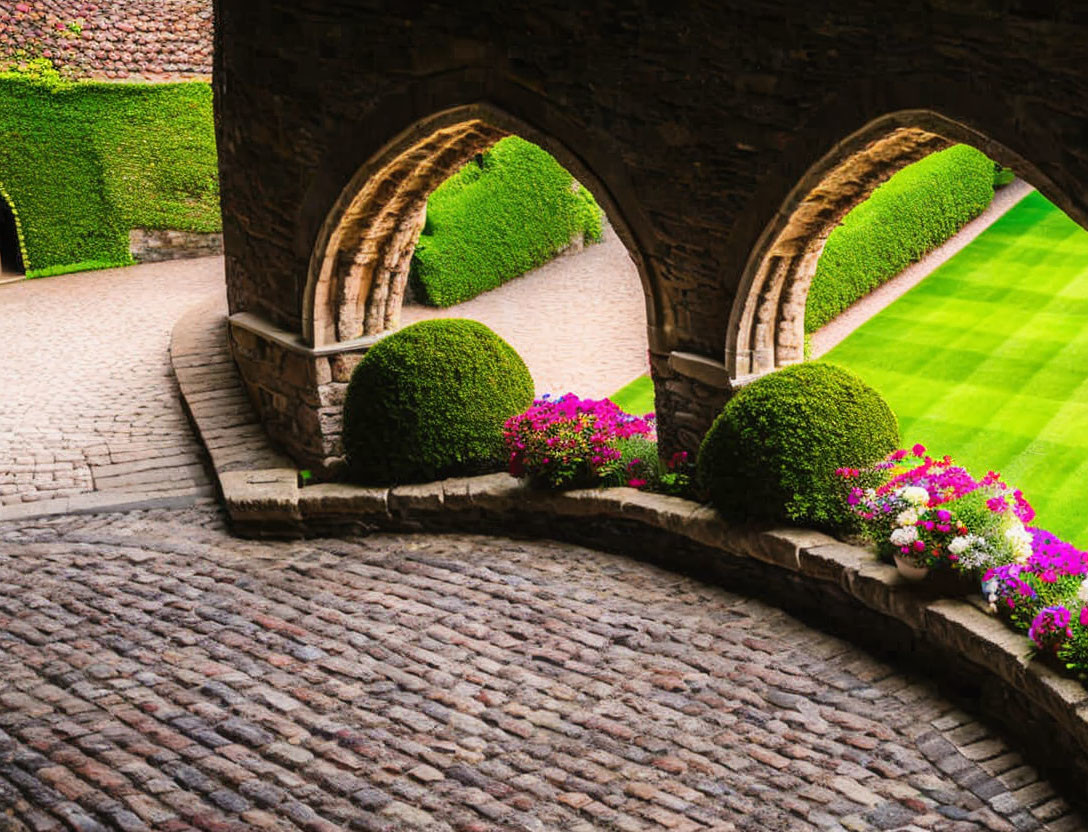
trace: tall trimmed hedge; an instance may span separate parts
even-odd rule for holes
[[[17,214],[28,277],[131,263],[128,234],[135,227],[210,232],[221,230],[211,88],[203,81],[156,85],[62,81],[53,75],[30,77],[16,73],[0,73],[0,187]]]
[[[962,226],[985,210],[993,199],[994,165],[983,153],[967,145],[957,145],[929,156],[901,170],[873,192],[869,199],[854,208],[831,234],[820,259],[808,295],[805,318],[805,333],[816,331],[862,297],[953,236]]]
[[[507,137],[481,156],[482,165],[472,161],[435,190],[428,202],[426,224],[417,245],[412,264],[413,290],[425,304],[445,307],[463,302],[549,261],[577,235],[589,242],[601,239],[603,213],[588,190],[574,182],[573,176],[543,149],[519,137]]]

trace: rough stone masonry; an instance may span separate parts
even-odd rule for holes
[[[324,320],[348,321],[370,285],[396,286],[379,267],[395,261],[413,200],[424,200],[463,149],[427,140],[474,119],[542,143],[595,192],[637,263],[647,295],[648,328],[664,448],[691,447],[730,393],[735,381],[726,360],[727,341],[760,289],[758,260],[800,207],[814,208],[827,226],[852,203],[831,192],[811,202],[825,181],[847,189],[857,201],[911,157],[892,153],[883,169],[866,168],[864,188],[851,181],[849,161],[895,130],[922,130],[942,141],[968,141],[1012,167],[1080,222],[1088,218],[1087,68],[1088,11],[1076,3],[845,0],[835,4],[711,2],[570,4],[544,0],[475,3],[269,1],[258,15],[242,0],[217,3],[216,88],[230,311],[248,313],[313,348]],[[265,369],[242,367],[280,441],[293,432],[318,466],[335,455],[336,412],[322,424],[323,371],[308,371],[315,384],[284,398],[273,378],[283,360],[275,355]],[[771,332],[793,321],[804,282],[767,307]],[[347,230],[363,228],[374,245],[356,246]],[[797,346],[788,335],[771,337],[787,354]],[[338,285],[320,280],[324,273],[347,275]],[[339,331],[331,344],[363,334]]]

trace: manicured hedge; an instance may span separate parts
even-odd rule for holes
[[[483,324],[463,319],[436,319],[413,324],[386,337],[369,350],[354,371],[346,395],[343,423],[343,440],[350,478],[355,482],[384,485],[428,481],[449,476],[497,471],[504,466],[503,424],[532,405],[534,385],[525,363],[509,344]]]
[[[786,521],[833,530],[848,526],[852,519],[836,470],[840,468],[865,468],[882,459],[898,446],[899,434],[897,419],[881,396],[855,374],[835,365],[815,362],[789,366],[751,382],[729,400],[703,440],[697,459],[697,475],[715,507],[725,516],[739,520]]]
[[[842,311],[955,234],[962,226],[981,213],[992,201],[995,176],[994,164],[983,153],[967,145],[958,145],[932,155],[903,169],[873,192],[870,198],[852,210],[829,237],[813,278],[806,305],[805,330],[812,333],[833,319]]]
[[[573,176],[543,149],[519,137],[506,137],[482,156],[483,167],[472,161],[439,187],[428,200],[426,224],[412,260],[413,291],[422,302],[443,307],[463,302],[547,262],[577,234],[587,242],[599,240],[602,232],[602,212],[590,192],[579,184],[575,190]]]
[[[55,74],[33,77],[15,73],[0,74],[0,187],[17,214],[28,277],[130,263],[128,232],[135,227],[210,232],[220,230],[217,170],[210,85],[200,82],[155,85],[61,81]]]

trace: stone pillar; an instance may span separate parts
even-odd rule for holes
[[[335,479],[344,469],[342,438],[342,411],[348,383],[354,369],[365,353],[382,336],[357,339],[318,349],[307,347],[298,335],[279,329],[250,313],[231,315],[229,330],[230,348],[250,398],[273,442],[296,461],[301,468],[310,469],[318,479]]]
[[[664,354],[650,352],[651,374],[655,387],[655,409],[658,416],[659,451],[664,459],[678,451],[687,451],[693,460],[705,434],[733,392],[725,365],[718,361],[694,354],[679,352]]]

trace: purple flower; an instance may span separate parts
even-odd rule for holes
[[[1071,613],[1065,606],[1047,606],[1038,613],[1029,628],[1028,635],[1040,650],[1056,651],[1066,639],[1072,636],[1070,627]]]

